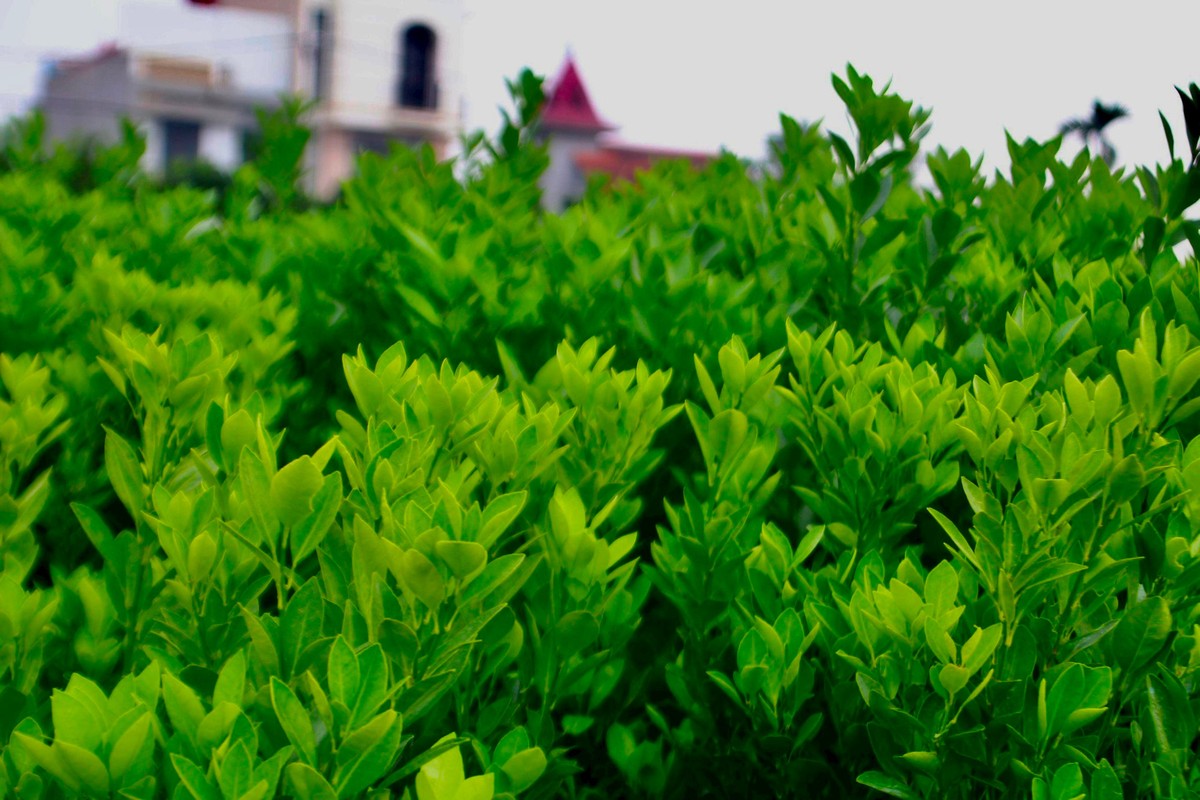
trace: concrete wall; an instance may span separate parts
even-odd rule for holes
[[[92,138],[105,143],[117,142],[121,132],[120,117],[130,113],[133,91],[129,71],[129,60],[127,54],[115,53],[95,63],[72,68],[60,68],[49,77],[41,104],[47,123],[47,137],[50,142],[87,138]]]
[[[205,59],[229,70],[233,86],[250,93],[272,95],[291,90],[293,62],[293,20],[282,14],[271,14],[234,8],[193,6],[182,1],[168,4],[143,0],[124,0],[119,7],[118,44],[138,52]]]
[[[331,34],[330,103],[340,113],[354,117],[353,125],[365,128],[395,127],[404,111],[398,108],[396,100],[400,76],[402,31],[412,24],[423,24],[432,29],[436,37],[434,73],[437,86],[437,106],[434,112],[410,112],[409,125],[434,126],[449,134],[458,131],[462,101],[461,53],[464,10],[460,0],[330,0],[325,6],[330,16]]]
[[[243,160],[242,130],[232,125],[206,124],[201,128],[199,144],[199,157],[225,171],[231,171],[240,166]]]
[[[310,143],[308,151],[311,155],[309,180],[310,188],[318,197],[331,198],[336,194],[342,182],[354,172],[354,148],[353,135],[347,131],[330,128],[317,131]]]
[[[586,178],[575,164],[575,157],[578,153],[596,148],[597,135],[589,132],[556,131],[549,134],[549,144],[548,148],[549,164],[541,179],[540,183],[543,193],[543,207],[554,212],[560,211],[583,194],[587,184]]]

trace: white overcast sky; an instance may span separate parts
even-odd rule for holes
[[[495,131],[506,95],[504,80],[526,66],[553,78],[568,48],[574,53],[598,113],[620,126],[619,137],[632,142],[704,150],[723,147],[746,157],[760,157],[781,111],[802,120],[824,119],[831,128],[846,130],[845,116],[828,78],[849,63],[934,111],[929,142],[985,155],[990,166],[1005,166],[1004,129],[1019,139],[1051,137],[1065,117],[1086,115],[1094,98],[1128,107],[1132,117],[1112,124],[1109,134],[1123,163],[1151,163],[1166,157],[1158,111],[1165,110],[1175,129],[1177,143],[1186,141],[1175,86],[1200,80],[1200,0],[1143,0],[1136,2],[1028,0],[982,3],[965,0],[859,0],[823,3],[746,0],[708,4],[678,0],[468,0],[463,63],[468,127]],[[39,55],[85,50],[113,37],[119,0],[0,0],[0,115],[25,107],[37,87]]]

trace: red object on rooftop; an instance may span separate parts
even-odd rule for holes
[[[549,130],[564,129],[599,132],[612,130],[616,127],[602,121],[595,111],[572,58],[568,56],[563,69],[541,113],[540,122],[542,127]]]
[[[188,3],[194,5],[208,6],[217,5],[219,2],[219,0],[188,0]]]
[[[72,70],[91,66],[102,62],[110,58],[120,55],[124,52],[115,42],[107,42],[102,44],[92,52],[83,56],[60,58],[55,61],[56,67],[63,70]]]

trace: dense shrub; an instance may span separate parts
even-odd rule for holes
[[[216,188],[156,185],[136,173],[137,139],[78,161],[40,149],[36,121],[0,138],[0,794],[17,797],[340,798],[402,794],[424,800],[607,796],[1196,797],[1200,669],[1200,277],[1200,228],[1185,214],[1200,197],[1200,89],[1184,97],[1188,152],[1157,169],[1113,170],[1101,158],[1058,159],[1059,142],[1009,142],[1011,170],[988,177],[966,151],[921,153],[930,114],[851,69],[833,82],[855,127],[851,140],[783,117],[771,167],[753,170],[728,154],[701,171],[667,162],[625,184],[598,184],[561,216],[541,212],[537,184],[547,153],[531,137],[542,88],[528,73],[512,86],[518,108],[495,141],[475,136],[458,164],[438,163],[429,150],[365,156],[335,204],[315,207],[295,189],[304,134],[284,117],[266,118],[259,157]],[[933,185],[913,181],[922,156]]]

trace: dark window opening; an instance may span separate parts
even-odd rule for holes
[[[398,104],[403,107],[432,109],[437,107],[437,90],[434,66],[436,39],[434,32],[427,26],[418,24],[405,28],[400,35],[400,77],[397,94]]]
[[[324,99],[328,93],[328,62],[330,39],[330,30],[328,14],[324,9],[319,9],[314,12],[313,22],[314,24],[315,42],[313,61],[314,66],[313,83],[313,97],[318,100]]]
[[[191,162],[197,159],[199,155],[199,142],[201,126],[198,122],[182,120],[175,120],[167,119],[162,122],[164,145],[164,167],[169,168],[177,161]]]

